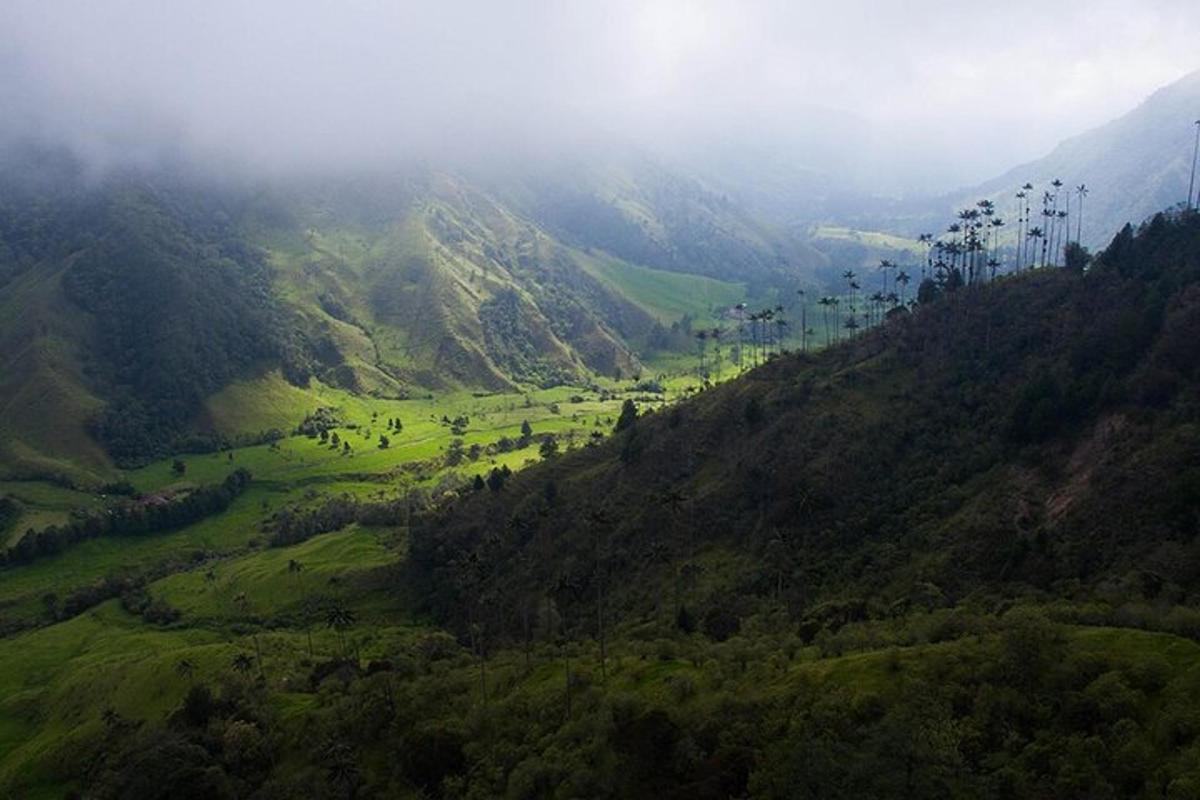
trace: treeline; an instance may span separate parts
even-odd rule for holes
[[[144,498],[128,504],[78,518],[69,523],[26,532],[17,543],[0,553],[0,567],[27,564],[39,558],[56,554],[81,541],[107,536],[142,535],[177,529],[209,516],[223,512],[245,490],[252,476],[246,469],[238,468],[219,484],[200,487],[174,499],[154,501]]]
[[[1040,798],[1195,797],[1199,779],[1195,698],[1200,682],[1169,646],[1143,635],[1119,635],[1102,645],[1020,607],[1000,616],[987,636],[966,635],[934,646],[886,649],[842,661],[817,660],[761,619],[758,634],[714,644],[695,637],[623,642],[614,652],[614,680],[607,682],[591,655],[569,646],[542,649],[529,661],[510,653],[491,664],[486,685],[478,680],[471,655],[441,634],[415,636],[365,668],[341,659],[316,665],[312,685],[323,701],[307,705],[293,727],[282,721],[265,683],[238,678],[236,663],[216,686],[198,682],[166,719],[136,723],[110,717],[95,735],[96,758],[71,761],[90,797],[132,800],[177,796],[283,798],[479,797],[682,798],[718,800],[729,798]]]
[[[298,544],[318,535],[339,530],[353,523],[371,526],[394,526],[406,524],[415,505],[423,505],[424,501],[409,497],[380,502],[361,501],[349,495],[341,495],[330,499],[315,508],[305,510],[288,508],[281,510],[274,515],[268,524],[270,532],[268,543],[270,547],[283,547]]]

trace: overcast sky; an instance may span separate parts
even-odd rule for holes
[[[1193,0],[1104,0],[994,3],[771,0],[699,1],[531,2],[228,0],[92,0],[5,0],[0,6],[0,130],[66,139],[95,157],[136,157],[165,148],[209,156],[220,154],[276,166],[438,154],[442,148],[486,153],[517,141],[566,145],[615,137],[662,143],[746,133],[786,142],[801,132],[844,138],[842,126],[897,155],[941,181],[977,180],[1039,155],[1061,139],[1130,109],[1154,89],[1200,67],[1200,4]],[[847,113],[831,118],[821,108]]]

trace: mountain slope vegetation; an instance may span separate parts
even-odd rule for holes
[[[821,353],[779,355],[745,375],[649,414],[640,395],[570,399],[566,387],[542,392],[536,409],[505,396],[463,397],[463,420],[437,419],[438,401],[347,395],[345,417],[313,416],[355,450],[348,457],[315,432],[129,472],[135,503],[150,501],[167,517],[234,473],[243,489],[224,510],[179,529],[99,536],[4,567],[0,653],[0,787],[21,796],[284,798],[409,797],[1191,797],[1200,783],[1197,557],[1197,378],[1192,344],[1200,327],[1200,216],[1192,212],[1123,231],[1087,272],[1045,268],[940,294],[927,289],[918,307]],[[376,448],[373,432],[385,424],[396,444]],[[434,488],[424,475],[454,462]],[[551,439],[586,441],[561,453]]]
[[[7,402],[3,461],[8,475],[78,482],[100,482],[117,465],[131,465],[180,450],[211,449],[227,441],[228,426],[213,418],[205,400],[232,383],[260,380],[274,370],[301,389],[310,382],[378,397],[402,398],[416,391],[499,390],[588,383],[596,376],[634,375],[662,344],[663,301],[653,266],[678,273],[670,292],[714,297],[711,302],[685,303],[681,313],[711,315],[753,292],[804,280],[810,254],[794,248],[686,179],[643,165],[647,178],[598,168],[574,190],[543,184],[535,201],[516,190],[487,192],[463,176],[420,168],[382,174],[250,183],[210,181],[189,173],[131,170],[93,177],[67,155],[40,152],[6,164],[0,184],[0,300],[12,309],[0,325]],[[568,224],[554,217],[570,205],[551,196],[563,190],[610,209],[609,217],[587,214]],[[57,425],[47,428],[37,403],[58,403]],[[619,237],[589,219],[624,219]],[[253,436],[268,426],[256,425],[236,432]]]
[[[1200,328],[1200,219],[1192,213],[1179,218],[1157,217],[1136,235],[1126,227],[1089,271],[1046,270],[952,293],[828,353],[780,358],[691,402],[631,421],[612,441],[518,475],[504,490],[471,497],[422,529],[412,548],[422,598],[449,624],[492,630],[499,639],[527,636],[521,616],[531,603],[555,606],[569,632],[593,631],[597,596],[615,621],[651,621],[680,613],[737,628],[740,620],[780,603],[810,637],[854,620],[886,619],[911,608],[952,608],[961,603],[1001,604],[1028,594],[1084,604],[1112,595],[1134,601],[1193,602],[1200,561],[1195,534],[1200,455],[1192,343]]]
[[[144,657],[102,674],[112,708],[78,698],[82,674],[113,645],[94,644],[55,668],[55,680],[0,708],[11,715],[36,696],[48,711],[8,769],[12,786],[55,787],[66,777],[95,797],[143,798],[190,791],[217,797],[424,797],[1192,797],[1200,779],[1196,510],[1198,426],[1192,344],[1200,325],[1200,216],[1188,213],[1122,232],[1088,272],[1047,269],[951,291],[821,354],[788,354],[672,407],[638,415],[630,397],[608,441],[555,456],[513,475],[485,471],[409,521],[401,501],[362,504],[382,526],[303,535],[149,582],[139,594],[19,637],[0,656],[20,676],[61,652],[73,634],[106,630]],[[292,521],[350,513],[346,500],[331,500]],[[181,615],[171,623],[146,621],[152,597]],[[51,736],[73,724],[71,758]],[[305,614],[306,598],[324,596],[320,614]],[[276,514],[264,528],[279,534],[285,516]]]

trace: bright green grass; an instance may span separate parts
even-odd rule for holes
[[[703,320],[711,319],[714,309],[730,307],[746,299],[744,285],[691,274],[679,273],[638,266],[614,258],[579,255],[580,264],[593,276],[642,308],[667,326],[687,314]]]
[[[311,403],[298,404],[286,410],[289,431],[308,413],[325,404],[334,408],[345,425],[337,429],[340,438],[351,443],[350,456],[305,436],[290,436],[273,447],[261,444],[227,453],[181,456],[187,470],[182,478],[173,471],[173,459],[166,459],[129,473],[129,479],[141,491],[165,488],[181,482],[209,483],[221,480],[236,466],[249,469],[258,483],[287,484],[384,473],[411,462],[425,461],[442,456],[453,439],[462,438],[464,446],[492,444],[502,437],[518,438],[522,423],[528,420],[536,433],[564,435],[573,429],[581,439],[589,436],[596,420],[616,419],[622,401],[614,399],[603,401],[584,388],[560,387],[522,395],[508,394],[477,397],[464,393],[409,400],[384,400],[358,397],[322,387]],[[470,417],[468,429],[458,437],[442,421],[443,416],[453,419],[461,414]],[[400,418],[404,429],[398,434],[387,430],[387,419]],[[386,450],[379,447],[380,434],[388,437],[390,444]],[[571,402],[573,396],[583,398],[582,402]],[[612,426],[600,426],[606,432]]]
[[[321,535],[293,547],[268,549],[225,561],[213,567],[211,580],[205,568],[176,574],[152,584],[151,593],[162,598],[185,615],[190,622],[268,613],[295,607],[308,595],[334,593],[350,573],[367,570],[395,562],[398,556],[392,531],[351,527],[342,531]],[[301,566],[298,572],[288,568],[293,562]]]
[[[22,786],[22,797],[62,797],[61,780],[54,777],[56,762],[71,751],[73,743],[102,731],[102,714],[107,707],[132,720],[159,719],[178,706],[190,683],[241,680],[230,667],[236,653],[262,654],[262,671],[271,690],[284,692],[307,688],[308,635],[298,630],[267,630],[257,636],[234,637],[199,627],[165,629],[152,627],[124,613],[114,600],[72,620],[0,643],[0,786]],[[382,656],[411,634],[414,629],[393,626],[353,632],[353,645],[363,659]],[[318,657],[330,657],[340,647],[333,632],[317,627],[312,632],[312,644]],[[191,679],[177,673],[176,666],[183,658],[193,663],[197,670]]]
[[[138,536],[106,537],[84,541],[51,558],[40,559],[27,565],[7,568],[0,579],[0,614],[9,619],[39,617],[42,613],[42,594],[53,591],[62,599],[74,589],[97,582],[107,575],[128,569],[141,570],[197,550],[227,552],[245,546],[258,535],[258,526],[272,508],[289,499],[300,499],[302,492],[281,493],[262,488],[252,487],[236,500],[224,514],[204,520],[176,531]]]
[[[915,240],[875,231],[865,231],[842,227],[830,226],[819,226],[812,231],[812,237],[816,239],[828,239],[855,242],[870,247],[900,250],[924,257],[926,248]]]
[[[125,474],[139,491],[152,491],[220,482],[235,468],[244,467],[254,476],[250,489],[223,514],[175,532],[93,540],[71,547],[58,556],[5,570],[0,585],[0,618],[34,620],[44,617],[43,595],[52,588],[60,600],[74,590],[123,569],[145,570],[199,550],[219,554],[234,552],[259,537],[261,523],[284,504],[294,504],[308,497],[347,493],[367,499],[394,496],[408,485],[433,484],[450,471],[469,478],[503,464],[515,470],[539,458],[537,446],[463,462],[451,471],[441,465],[450,441],[461,437],[465,447],[490,445],[503,436],[518,439],[522,423],[528,419],[536,434],[552,433],[560,437],[564,449],[572,439],[577,446],[588,442],[593,431],[609,432],[619,411],[620,399],[600,400],[590,391],[570,387],[479,397],[464,393],[401,401],[357,397],[316,385],[314,404],[298,403],[286,410],[292,427],[318,405],[335,405],[344,421],[360,428],[337,430],[355,448],[349,457],[305,436],[290,436],[273,447],[260,445],[223,453],[182,456],[187,469],[181,477],[173,470],[171,458]],[[99,507],[100,499],[43,484],[21,484],[23,502],[34,512],[58,522],[70,507]],[[386,432],[386,418],[399,417],[405,425],[402,433],[387,432],[391,446],[380,450],[377,437]],[[441,418],[468,414],[470,427],[458,438]],[[419,463],[417,470],[403,468]]]
[[[256,637],[231,632],[230,623],[269,618],[296,605],[307,595],[337,596],[357,613],[360,626],[350,633],[350,643],[364,659],[385,655],[417,629],[395,625],[402,615],[390,593],[363,589],[354,577],[396,561],[403,553],[394,531],[354,527],[322,535],[292,547],[254,551],[213,565],[214,581],[206,578],[207,567],[176,574],[151,584],[150,594],[163,598],[183,613],[181,622],[167,628],[153,627],[127,614],[112,600],[73,619],[0,641],[0,788],[11,781],[36,788],[42,780],[52,789],[57,785],[49,776],[55,754],[68,746],[73,737],[93,734],[101,728],[100,714],[108,706],[130,719],[159,718],[177,705],[191,681],[218,681],[232,679],[231,660],[238,651],[262,657],[264,674],[274,690],[285,692],[304,687],[310,645],[317,657],[332,657],[340,647],[336,635],[317,622],[307,627],[262,629]],[[178,674],[174,667],[184,658],[193,663],[197,672],[190,680]],[[298,574],[287,569],[293,559],[303,566]]]
[[[44,482],[30,481],[0,481],[0,495],[14,498],[21,503],[22,512],[10,527],[6,541],[0,536],[0,547],[14,545],[28,529],[38,529],[67,522],[72,511],[79,510],[94,511],[104,507],[104,501],[95,494],[68,489]]]

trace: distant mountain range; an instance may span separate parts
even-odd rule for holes
[[[994,180],[932,200],[901,203],[868,199],[820,172],[821,139],[807,159],[784,158],[748,139],[744,153],[730,143],[667,158],[621,148],[479,169],[414,168],[382,173],[251,181],[218,181],[187,170],[126,170],[98,179],[68,155],[43,151],[14,152],[0,159],[0,389],[4,398],[0,464],[39,474],[136,461],[229,428],[205,413],[205,399],[234,382],[274,373],[300,386],[312,380],[351,391],[397,397],[415,390],[496,389],[586,381],[593,375],[636,374],[666,327],[684,315],[711,316],[715,306],[809,285],[833,285],[844,267],[905,253],[903,239],[859,235],[858,231],[912,235],[944,229],[954,210],[986,196],[1010,219],[1016,188],[1028,181],[1039,191],[1055,178],[1090,189],[1083,212],[1083,242],[1104,245],[1120,227],[1185,199],[1200,95],[1200,72],[1160,90],[1119,120],[1064,142],[1045,158],[1014,168]],[[814,223],[840,224],[808,242]]]
[[[1128,113],[1104,125],[1064,141],[1044,157],[1013,168],[991,180],[932,199],[904,202],[866,201],[860,212],[841,215],[837,221],[857,228],[886,231],[911,236],[924,232],[939,232],[952,218],[953,212],[984,198],[995,201],[1001,217],[1015,218],[1015,194],[1024,183],[1032,183],[1038,196],[1057,177],[1070,189],[1085,183],[1089,190],[1083,212],[1082,243],[1094,249],[1104,246],[1125,223],[1139,224],[1158,211],[1186,201],[1196,132],[1195,121],[1200,118],[1200,70],[1158,90]],[[1076,197],[1071,196],[1072,209],[1076,209]],[[1078,219],[1073,217],[1072,232]]]
[[[71,472],[81,463],[103,471],[112,456],[124,464],[189,445],[221,423],[204,415],[205,399],[231,383],[276,371],[300,387],[313,380],[351,391],[397,397],[416,390],[499,389],[586,382],[594,375],[631,375],[639,372],[653,336],[685,314],[708,315],[714,305],[805,281],[822,262],[820,254],[750,215],[694,178],[643,159],[601,160],[475,175],[419,167],[393,173],[224,184],[188,173],[127,171],[96,179],[61,152],[14,157],[0,175],[0,385],[5,399],[1,461],[21,473]]]

